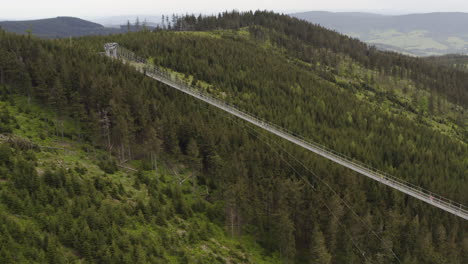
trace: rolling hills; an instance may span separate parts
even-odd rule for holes
[[[28,34],[29,31],[33,35],[44,38],[57,38],[74,37],[86,35],[103,35],[121,33],[120,29],[106,28],[99,24],[73,17],[58,17],[54,18],[22,21],[0,21],[0,27],[7,31],[19,34]]]
[[[382,48],[419,56],[438,55],[443,55],[451,53],[468,53],[468,31],[465,25],[468,25],[468,14],[464,13],[435,13],[419,14],[397,15],[393,16],[389,15],[381,15],[366,13],[347,13],[317,12],[316,11],[292,14],[292,16],[309,21],[351,36]]]

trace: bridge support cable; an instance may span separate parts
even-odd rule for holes
[[[410,183],[378,170],[319,144],[312,142],[281,127],[257,117],[221,100],[214,97],[209,94],[200,91],[192,87],[184,81],[164,69],[148,64],[146,60],[137,56],[132,52],[114,43],[112,45],[106,44],[105,47],[107,55],[113,58],[118,58],[128,62],[137,63],[137,69],[143,72],[147,76],[189,95],[225,111],[282,138],[287,140],[306,149],[369,178],[413,197],[452,214],[468,220],[468,207]]]
[[[243,125],[237,121],[233,121],[246,129],[248,133],[252,135],[261,141],[271,149],[275,153],[279,156],[281,160],[287,164],[298,177],[301,180],[308,186],[310,187],[312,191],[318,193],[318,191],[313,184],[310,183],[309,179],[298,171],[289,161],[282,157],[280,151],[285,153],[294,160],[315,178],[332,192],[334,196],[338,198],[352,214],[357,218],[364,228],[368,229],[367,235],[370,233],[376,237],[384,246],[390,250],[394,258],[400,263],[402,262],[394,251],[392,246],[388,245],[377,233],[368,226],[355,210],[351,207],[347,201],[340,197],[340,195],[324,180],[297,158],[278,143],[269,143],[266,136],[262,137],[259,132],[253,133],[255,132],[254,128]],[[359,251],[365,262],[367,262],[366,253],[359,245],[355,236],[354,236],[347,230],[345,225],[340,222],[340,218],[335,214],[333,212],[324,199],[317,195],[318,200],[322,203],[343,230],[350,240],[355,248]]]

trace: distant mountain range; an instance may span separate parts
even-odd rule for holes
[[[441,55],[452,53],[459,53],[468,54],[468,13],[429,13],[425,14],[391,15],[381,15],[369,13],[339,13],[312,11],[314,12],[296,13],[291,15],[293,16],[332,29],[344,34],[352,36],[369,43],[374,44],[379,48],[389,50],[420,56]]]
[[[126,25],[116,28],[105,27],[100,24],[73,17],[59,17],[53,18],[35,20],[21,21],[4,21],[0,22],[0,27],[7,31],[19,34],[28,34],[28,30],[34,35],[43,38],[55,38],[74,37],[88,35],[105,35],[126,32],[128,29]],[[133,24],[130,29],[132,31],[139,30]]]
[[[147,25],[155,27],[161,24],[162,15],[147,15],[141,14],[143,15],[126,15],[106,17],[94,17],[84,18],[86,19],[103,25],[106,27],[118,27],[121,25],[126,25],[128,21],[134,25],[137,19],[142,23],[146,21]]]

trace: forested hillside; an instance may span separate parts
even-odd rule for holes
[[[279,263],[279,257],[272,252],[266,252],[251,236],[234,237],[225,232],[224,206],[221,200],[212,198],[207,186],[197,184],[196,178],[201,176],[201,149],[191,137],[184,148],[179,147],[175,134],[162,134],[162,127],[179,128],[179,123],[163,124],[159,117],[150,115],[150,111],[165,113],[176,113],[172,99],[152,100],[166,96],[157,86],[126,66],[110,61],[99,55],[81,50],[73,51],[68,47],[0,32],[1,73],[0,96],[0,263],[161,263]],[[135,126],[125,128],[116,126],[120,118],[116,108],[104,110],[96,116],[87,108],[85,86],[95,98],[121,92],[111,84],[114,75],[126,76],[120,80],[114,79],[114,84],[139,93],[132,100],[135,104],[130,107],[145,112],[150,125],[136,134]],[[131,141],[120,144],[116,140],[122,135],[126,141],[131,131]],[[108,100],[103,97],[101,101],[88,101],[96,106]],[[145,110],[136,106],[143,102],[148,103]],[[134,90],[134,82],[141,85]],[[113,145],[122,152],[113,151]],[[49,68],[40,65],[56,65]],[[78,95],[79,90],[83,91],[83,96]],[[213,156],[213,165],[218,157]],[[205,130],[216,130],[213,126]],[[141,136],[139,143],[134,140]],[[101,83],[106,78],[107,84]]]
[[[455,68],[462,71],[468,71],[468,56],[464,55],[450,54],[451,55],[426,57],[425,60],[426,60],[433,63],[437,63],[444,66],[449,67]]]
[[[204,17],[186,16],[179,19],[177,24],[174,28],[182,30],[238,29],[247,26],[260,26],[266,28],[267,32],[257,27],[253,27],[254,35],[258,38],[269,35],[272,43],[285,48],[287,53],[295,56],[306,62],[320,62],[335,68],[339,62],[342,54],[349,56],[358,63],[368,68],[377,70],[403,78],[409,78],[431,89],[448,95],[459,104],[467,106],[468,96],[466,92],[468,88],[468,74],[463,74],[451,71],[426,62],[422,59],[407,56],[391,52],[381,52],[356,39],[351,38],[301,20],[269,12],[256,12],[240,13],[236,12],[224,13],[218,16]],[[272,34],[266,34],[272,30]]]
[[[2,145],[2,151],[15,154],[2,155],[1,204],[4,244],[10,246],[0,256],[14,263],[14,253],[21,253],[24,259],[43,261],[54,247],[68,259],[102,263],[159,261],[221,263],[237,262],[334,263],[464,263],[468,256],[467,222],[389,189],[256,129],[217,110],[137,73],[132,67],[99,55],[105,42],[117,42],[156,64],[169,69],[198,87],[308,138],[418,185],[467,205],[467,161],[466,74],[398,54],[378,52],[357,41],[289,17],[263,12],[240,14],[233,12],[214,17],[181,17],[176,28],[194,32],[161,31],[133,33],[109,37],[87,37],[72,41],[46,41],[0,32],[0,69],[3,104],[13,113],[2,119],[3,134],[15,134],[44,146],[70,141],[80,145],[79,153],[91,148],[102,154],[93,158],[99,169],[96,173],[75,169],[52,162],[41,166],[42,155],[48,152],[40,149],[25,151],[10,143]],[[35,134],[27,133],[26,124],[14,124],[20,114],[12,98],[18,98],[26,110],[29,102],[52,114],[45,123],[31,129]],[[188,171],[183,185],[167,183],[174,173],[151,171],[155,160],[186,167]],[[107,206],[121,206],[126,215],[122,224],[107,215],[105,224],[95,221],[96,215],[104,214]],[[121,179],[112,161],[141,170]],[[88,230],[95,235],[81,238],[70,230]],[[72,220],[56,223],[48,217],[59,219],[72,216]],[[37,233],[20,232],[29,224]],[[67,187],[79,178],[79,187]],[[186,232],[187,238],[181,240],[176,236]],[[161,224],[159,218],[167,218],[167,224]],[[112,259],[116,252],[122,252],[118,259]],[[223,250],[212,252],[218,246]]]

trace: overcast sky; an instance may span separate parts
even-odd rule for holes
[[[323,10],[334,11],[367,11],[385,13],[413,13],[447,11],[468,12],[468,0],[325,0],[251,0],[238,0],[232,1],[212,0],[89,0],[0,0],[0,19],[14,19],[37,18],[64,16],[91,17],[106,16],[131,15],[138,14],[153,15],[172,13],[212,13],[227,10],[237,9],[241,11],[246,10],[264,9],[287,13],[301,11]]]

